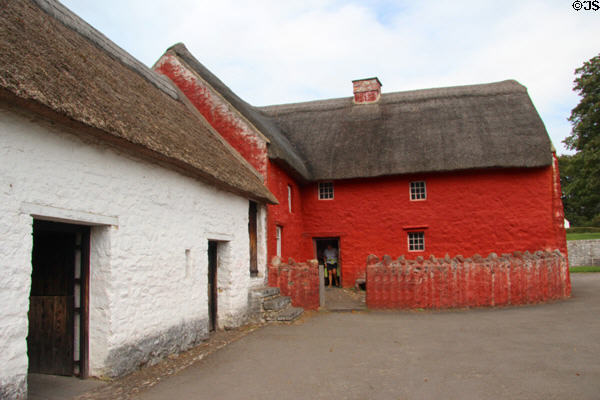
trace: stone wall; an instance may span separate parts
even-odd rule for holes
[[[279,288],[282,295],[291,297],[292,305],[296,307],[301,307],[308,310],[317,310],[319,307],[319,272],[317,260],[309,260],[305,263],[296,263],[291,257],[287,263],[282,263],[278,257],[274,257],[269,267],[268,276],[268,282],[269,286]]]
[[[576,240],[567,242],[568,250],[569,266],[600,266],[600,239],[592,239],[590,240]]]
[[[28,366],[27,347],[29,296],[31,280],[32,225],[34,217],[91,226],[90,261],[89,365],[91,374],[113,376],[125,373],[144,363],[152,363],[164,355],[187,348],[208,335],[207,254],[208,240],[217,240],[219,256],[218,275],[218,325],[223,328],[241,325],[247,319],[248,293],[250,288],[264,285],[266,272],[266,207],[260,206],[259,223],[259,277],[251,278],[249,271],[248,199],[234,195],[98,142],[81,138],[33,115],[22,115],[0,107],[0,233],[0,271],[3,277],[0,289],[0,398],[12,398],[4,392],[18,393],[24,391]]]
[[[538,251],[534,254],[518,252],[500,257],[492,253],[485,259],[479,256],[465,259],[461,256],[438,259],[432,256],[428,259],[407,260],[402,257],[394,261],[387,255],[381,260],[371,254],[367,260],[366,302],[369,308],[381,308],[404,309],[422,308],[431,309],[469,307],[515,305],[542,302],[569,297],[571,290],[567,261],[559,251],[551,252]]]

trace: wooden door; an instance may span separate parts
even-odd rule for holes
[[[209,318],[209,331],[213,331],[216,329],[217,309],[217,296],[218,292],[217,281],[217,275],[218,255],[217,250],[218,246],[218,242],[214,241],[209,241],[208,246],[208,296]]]
[[[257,240],[257,203],[250,201],[249,204],[249,231],[250,253],[250,276],[257,276],[258,274]]]
[[[73,375],[74,367],[74,295],[73,291],[75,264],[75,250],[76,238],[75,233],[63,232],[34,231],[32,261],[32,282],[30,300],[28,345],[29,367],[29,372],[62,375]]]
[[[89,269],[89,227],[83,226],[35,220],[33,227],[32,269],[29,316],[28,346],[29,372],[60,375],[87,377],[89,287],[88,283]]]

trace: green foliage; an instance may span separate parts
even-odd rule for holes
[[[580,226],[600,225],[600,54],[587,61],[582,67],[575,70],[574,90],[581,96],[580,102],[572,111],[569,120],[573,125],[572,134],[563,141],[569,149],[577,151],[574,155],[566,155],[559,157],[559,167],[561,174],[561,184],[563,191],[563,200],[566,218],[573,224]]]
[[[570,267],[570,269],[569,269],[571,273],[583,273],[596,272],[600,272],[600,267],[598,266],[579,266],[575,267]]]
[[[568,241],[573,240],[583,240],[596,239],[600,239],[600,233],[566,233],[566,238]]]
[[[600,227],[573,227],[566,229],[566,233],[568,234],[573,233],[600,233]]]

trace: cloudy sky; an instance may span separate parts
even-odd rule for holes
[[[255,106],[351,96],[351,80],[377,76],[383,84],[383,92],[490,82],[514,78],[527,87],[534,104],[540,113],[555,146],[560,154],[568,153],[561,142],[571,132],[568,117],[579,98],[572,90],[575,68],[600,52],[600,11],[575,11],[571,0],[442,1],[366,0],[174,0],[170,1],[138,0],[61,0],[64,4],[127,51],[150,67],[168,47],[182,41],[196,57],[242,98]]]

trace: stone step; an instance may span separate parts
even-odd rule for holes
[[[273,287],[264,287],[252,290],[252,295],[257,298],[263,298],[275,296],[280,294],[280,292],[279,288]]]
[[[263,301],[263,307],[265,311],[277,311],[285,309],[291,302],[291,298],[287,296],[277,296],[273,298]]]
[[[291,322],[299,318],[303,314],[304,309],[299,307],[294,307],[290,305],[290,306],[282,310],[275,312],[273,311],[265,313],[265,320],[268,321]]]

